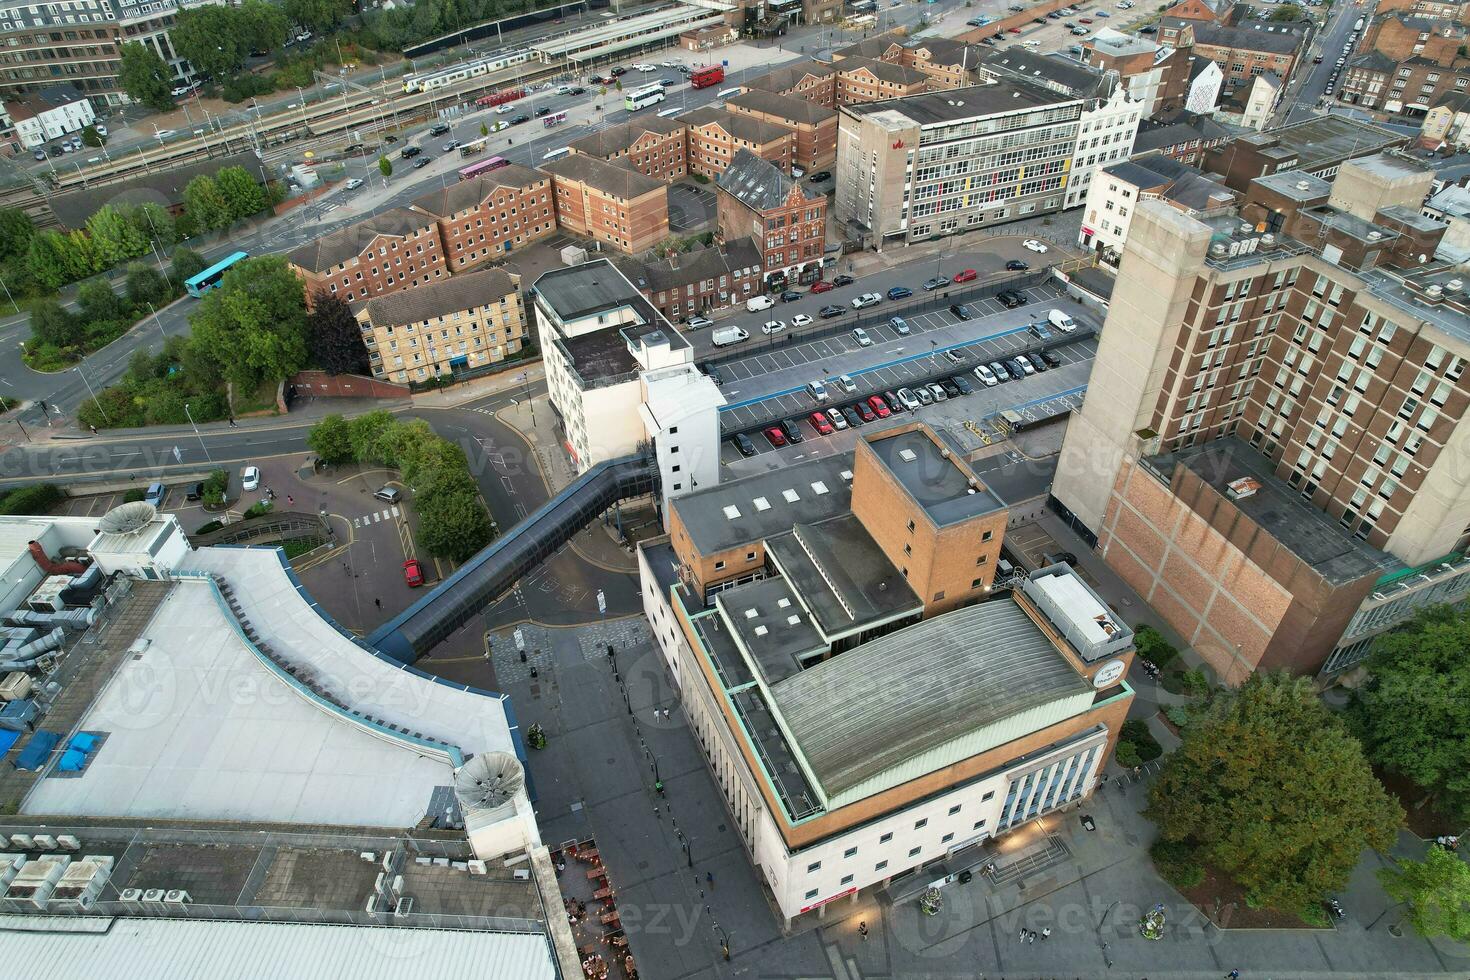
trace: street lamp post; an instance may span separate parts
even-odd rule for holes
[[[160,332],[161,337],[165,344],[168,339],[157,313],[156,309],[152,303],[148,301],[147,305]]]
[[[197,427],[191,415],[189,403],[185,402],[185,406],[186,417],[189,421],[208,463],[212,466],[212,459],[209,454],[207,448]]]
[[[72,369],[77,372],[84,382],[94,403],[105,420],[110,424],[110,418],[105,411],[97,397],[89,381],[79,365]]]
[[[3,288],[7,299],[11,304],[17,314],[21,312],[18,306],[10,292],[7,285],[2,277],[0,277],[0,288]]]

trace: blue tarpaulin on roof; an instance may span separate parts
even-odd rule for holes
[[[40,730],[35,732],[29,742],[21,751],[13,763],[16,769],[26,771],[37,771],[43,768],[55,748],[62,738],[62,734]]]
[[[59,767],[62,771],[73,772],[80,771],[85,765],[87,756],[77,749],[69,749],[62,754]]]
[[[78,733],[70,742],[68,748],[87,754],[91,753],[96,746],[98,741],[97,736],[89,733]]]
[[[8,730],[4,729],[0,729],[0,755],[6,754],[21,736],[21,732]]]

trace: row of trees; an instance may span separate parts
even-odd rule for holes
[[[404,483],[413,488],[412,501],[419,518],[419,539],[430,554],[461,563],[492,541],[494,533],[463,449],[437,435],[423,419],[399,420],[386,411],[376,411],[349,421],[339,416],[327,416],[308,434],[308,447],[328,463],[354,463],[398,469]]]
[[[412,5],[379,10],[364,15],[364,25],[376,41],[375,47],[382,51],[399,50],[416,43],[473,26],[482,22],[516,15],[555,5],[560,0],[422,0]]]

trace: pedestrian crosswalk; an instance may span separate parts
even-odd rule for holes
[[[353,527],[360,528],[373,524],[380,523],[385,520],[391,520],[400,516],[400,510],[398,506],[393,507],[379,511],[375,511],[353,519]]]

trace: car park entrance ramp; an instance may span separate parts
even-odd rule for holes
[[[657,463],[651,455],[637,454],[597,464],[506,534],[478,553],[419,601],[372,633],[365,642],[401,663],[410,663],[449,635],[514,586],[521,577],[556,552],[559,548],[616,502],[657,492],[659,485]]]

